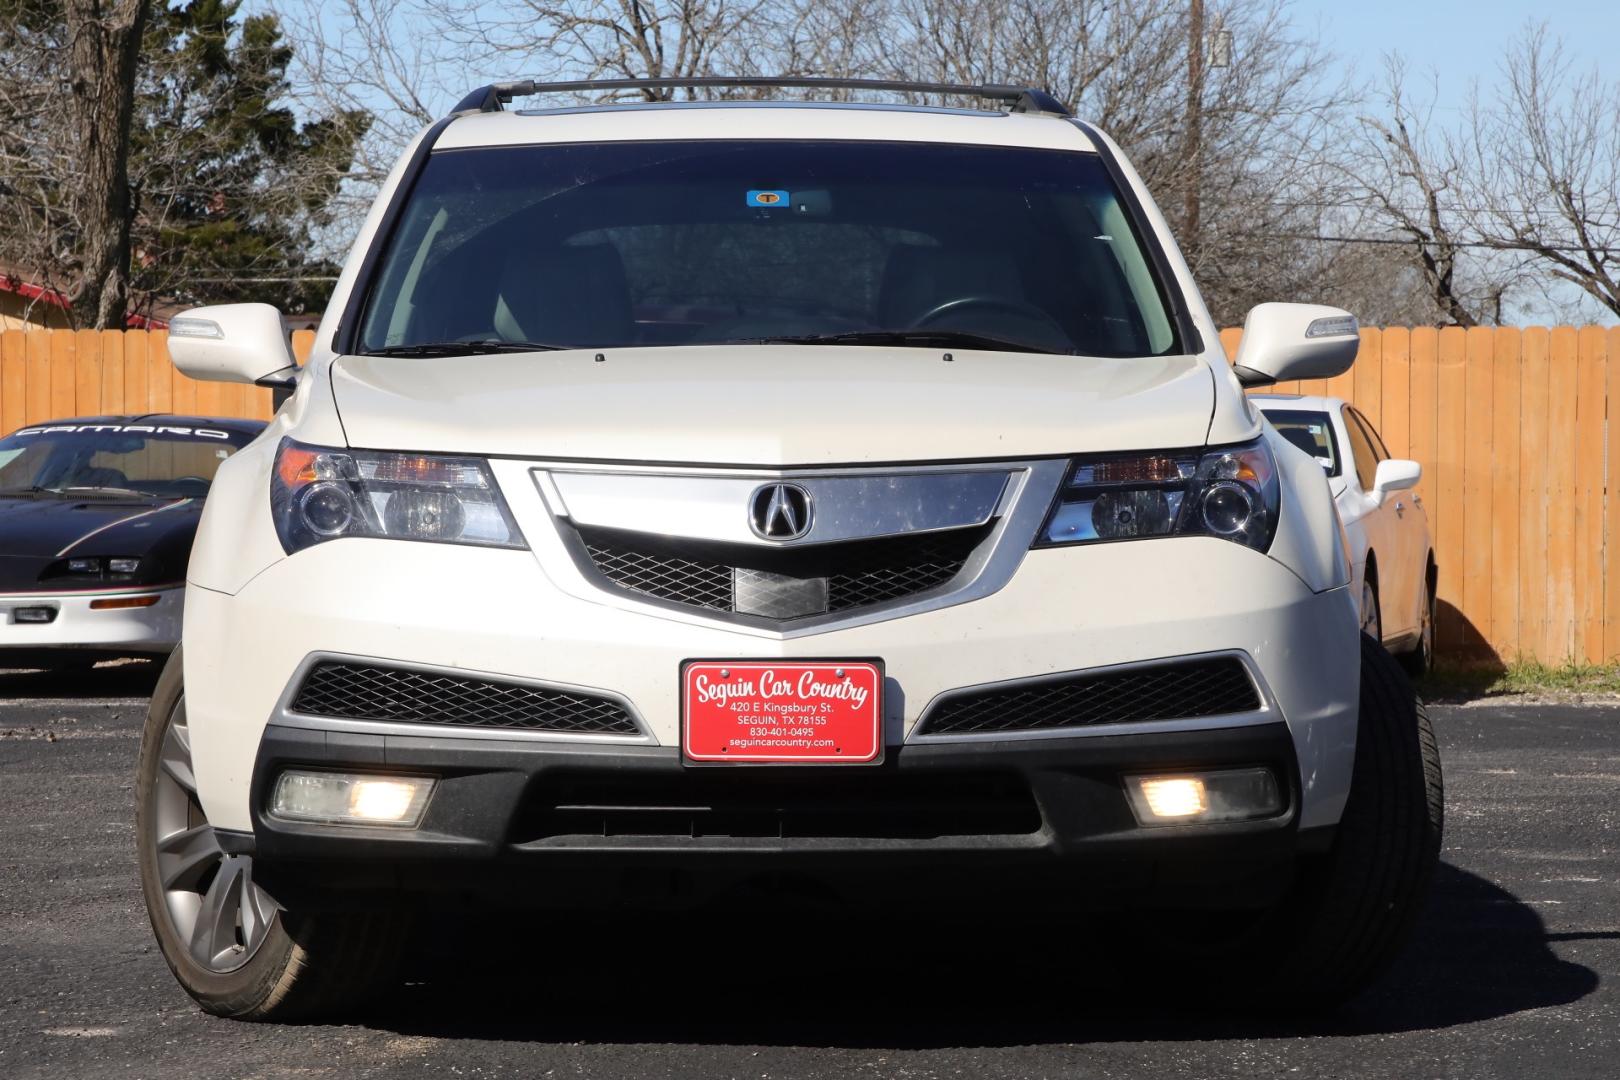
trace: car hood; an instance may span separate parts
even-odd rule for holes
[[[1212,372],[1196,357],[1109,359],[1017,353],[959,352],[947,361],[943,350],[792,346],[709,346],[613,350],[603,355],[577,351],[448,358],[340,356],[331,367],[335,400],[348,442],[360,448],[461,452],[493,456],[775,466],[1062,455],[1079,452],[1201,446],[1209,429],[1214,396]]]
[[[199,499],[107,500],[77,500],[45,496],[38,498],[0,498],[0,553],[10,556],[50,558],[100,555],[141,556],[157,541],[177,529],[194,528],[203,501]]]

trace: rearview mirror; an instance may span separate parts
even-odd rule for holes
[[[1387,459],[1378,463],[1375,474],[1373,487],[1376,494],[1382,495],[1392,491],[1408,489],[1416,485],[1421,478],[1421,466],[1417,461],[1402,459]]]
[[[1359,327],[1356,319],[1343,309],[1319,305],[1282,303],[1263,303],[1249,310],[1233,371],[1245,387],[1262,386],[1285,380],[1333,377],[1351,368],[1359,347]]]
[[[295,381],[296,365],[280,312],[269,304],[245,303],[192,308],[170,320],[168,346],[171,359],[180,371],[194,379],[288,387]]]

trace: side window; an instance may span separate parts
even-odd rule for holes
[[[1365,492],[1371,493],[1378,459],[1376,451],[1362,424],[1353,409],[1347,407],[1344,411],[1345,424],[1348,434],[1357,477],[1361,488]]]
[[[1377,462],[1390,459],[1391,455],[1379,434],[1369,420],[1356,409],[1348,409],[1362,427],[1374,448]]]

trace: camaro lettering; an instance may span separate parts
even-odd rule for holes
[[[105,424],[88,424],[84,425],[60,425],[20,429],[12,437],[21,437],[55,433],[136,433],[216,440],[229,440],[231,434],[225,430],[177,426],[127,425]]]

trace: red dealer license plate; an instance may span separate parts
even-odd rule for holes
[[[799,662],[727,662],[691,661],[683,669],[683,750],[688,761],[700,762],[856,764],[877,762],[882,756],[881,699],[883,673],[877,664],[859,661]]]

